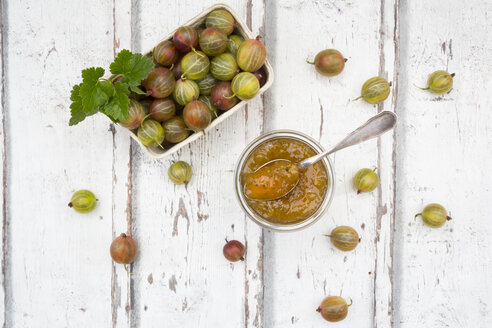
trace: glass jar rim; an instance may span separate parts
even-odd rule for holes
[[[332,164],[329,157],[324,157],[321,161],[324,165],[329,179],[328,183],[328,187],[323,201],[315,213],[308,218],[295,224],[283,225],[273,223],[268,221],[261,217],[251,209],[247,203],[241,187],[241,172],[246,160],[253,150],[262,143],[268,140],[280,138],[291,138],[297,140],[306,144],[312,148],[318,153],[323,152],[324,148],[315,140],[311,137],[301,132],[293,130],[286,130],[276,130],[263,134],[256,138],[248,144],[240,155],[235,168],[234,175],[235,194],[238,201],[246,215],[250,219],[262,227],[275,231],[287,232],[300,230],[312,225],[320,219],[326,211],[330,205],[332,200],[335,186],[334,172]]]

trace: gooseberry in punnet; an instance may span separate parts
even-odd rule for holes
[[[212,59],[210,69],[210,73],[217,79],[223,81],[228,81],[233,79],[235,75],[237,75],[240,71],[235,59],[233,55],[229,53],[224,53],[218,56],[217,56]]]
[[[210,62],[208,58],[204,53],[200,51],[194,52],[189,52],[182,58],[181,63],[181,68],[183,72],[181,79],[187,78],[188,79],[197,80],[202,78],[206,76],[209,71],[210,66]]]
[[[183,119],[187,127],[192,130],[196,132],[203,131],[211,123],[212,119],[212,115],[210,110],[207,105],[203,102],[199,100],[196,100],[191,102],[186,105],[183,111]]]
[[[191,180],[192,176],[192,167],[187,163],[183,161],[179,161],[174,163],[169,167],[168,172],[168,176],[169,178],[174,184],[179,185],[188,183]]]
[[[88,190],[78,190],[72,195],[71,200],[68,205],[69,207],[73,208],[76,212],[83,213],[88,213],[92,211],[96,206],[98,200],[92,192]]]
[[[176,80],[180,79],[183,73],[181,64],[181,60],[178,60],[171,68],[171,70]]]
[[[161,144],[164,140],[165,137],[163,128],[159,122],[155,120],[151,119],[145,119],[137,131],[137,136],[142,144],[148,147],[154,147],[161,146]]]
[[[226,243],[223,248],[223,254],[226,259],[231,262],[244,261],[245,250],[245,246],[240,242],[236,240],[234,240],[228,241],[226,238]]]
[[[352,305],[352,299],[349,305],[342,297],[338,296],[329,296],[324,299],[316,311],[319,312],[324,319],[330,322],[337,322],[345,319],[348,313],[348,307]]]
[[[156,67],[151,71],[147,77],[144,82],[144,86],[147,91],[147,95],[149,95],[155,98],[164,98],[168,96],[173,92],[175,85],[175,81],[174,76],[170,70],[166,68],[162,67]]]
[[[389,96],[391,83],[388,83],[386,79],[382,77],[373,77],[366,81],[363,85],[361,89],[361,95],[353,101],[363,98],[367,102],[371,104],[377,104],[385,100]]]
[[[211,100],[211,97],[209,96],[199,95],[201,96],[197,99],[203,102],[207,105],[213,116],[213,117],[217,117],[219,116],[218,109],[216,106],[214,106]]]
[[[194,100],[198,99],[200,92],[199,88],[196,82],[192,80],[181,80],[181,79],[176,82],[175,88],[173,94],[174,100],[179,104],[183,106]]]
[[[199,40],[200,49],[207,55],[212,56],[216,56],[224,52],[227,48],[228,38],[226,34],[220,30],[213,27],[209,27],[204,30],[200,35]]]
[[[209,73],[204,77],[196,81],[200,91],[200,95],[205,95],[207,96],[211,94],[211,91],[213,87],[217,82],[213,75]]]
[[[356,173],[353,179],[353,184],[356,189],[358,194],[365,192],[370,192],[374,190],[378,186],[379,182],[379,177],[375,171],[377,169],[375,168],[372,170],[368,168],[363,168]]]
[[[242,100],[247,100],[253,98],[258,92],[260,88],[259,80],[257,79],[255,75],[249,72],[241,72],[234,77],[232,81],[231,86],[233,93],[237,97]]]
[[[228,39],[229,39],[229,42],[227,44],[227,52],[231,53],[231,54],[235,57],[239,48],[239,47],[244,40],[245,39],[241,36],[237,35],[230,35]]]
[[[189,52],[193,50],[197,47],[199,39],[198,34],[194,27],[190,26],[182,26],[177,29],[173,36],[173,42],[177,50],[184,53]]]
[[[350,251],[356,248],[360,240],[358,233],[352,227],[348,226],[340,226],[333,229],[330,234],[325,236],[329,237],[333,245],[338,249],[342,251]]]
[[[263,43],[256,39],[249,39],[242,42],[237,51],[236,58],[238,65],[243,71],[249,72],[253,72],[261,68],[265,62],[266,58],[266,49]]]
[[[114,239],[110,246],[110,254],[112,258],[116,263],[123,264],[131,264],[135,259],[137,255],[138,249],[137,243],[135,241],[132,237],[128,236],[123,232],[120,236]]]
[[[427,82],[428,86],[425,88],[419,88],[425,90],[429,90],[436,94],[444,94],[448,92],[452,89],[453,85],[453,79],[455,75],[454,73],[450,74],[447,71],[439,70],[432,73],[429,77]]]
[[[162,122],[166,121],[170,119],[175,115],[176,109],[174,102],[170,97],[165,97],[167,98],[156,99],[150,104],[149,111],[149,116],[153,119],[157,121]]]
[[[221,110],[226,111],[235,106],[240,100],[236,97],[235,97],[231,87],[231,82],[227,81],[223,81],[216,84],[212,89],[211,98],[213,105],[214,105]]]
[[[230,35],[233,31],[235,27],[235,20],[233,16],[226,10],[222,9],[216,9],[209,13],[206,18],[205,23],[207,28],[213,27],[218,29],[225,33],[226,35]]]
[[[314,62],[309,62],[311,61],[306,60],[307,63],[314,65],[316,70],[321,74],[327,76],[333,76],[337,75],[343,71],[346,60],[347,61],[339,51],[334,49],[327,49],[318,53],[315,57]]]
[[[178,143],[186,139],[189,135],[189,131],[186,126],[184,120],[180,117],[176,116],[166,121],[162,124],[163,126],[165,138],[166,141],[172,143]]]
[[[119,122],[119,124],[128,129],[133,130],[139,127],[143,121],[145,117],[146,113],[145,108],[141,103],[133,99],[130,99],[128,110],[128,114],[127,119]]]
[[[166,40],[159,43],[153,50],[153,58],[155,62],[161,65],[166,66],[170,66],[174,64],[178,61],[179,57],[179,53],[175,46],[173,42],[168,40]]]
[[[422,217],[422,221],[428,226],[434,228],[438,228],[444,225],[445,222],[451,220],[452,218],[448,216],[446,209],[442,205],[435,203],[431,203],[426,206],[422,212],[415,215],[415,217],[420,216]]]

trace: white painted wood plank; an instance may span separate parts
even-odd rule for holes
[[[332,205],[323,219],[312,227],[292,234],[266,233],[265,244],[265,327],[316,327],[326,323],[315,310],[324,297],[330,295],[340,295],[347,299],[351,297],[355,303],[350,308],[348,318],[336,325],[340,327],[373,327],[374,315],[379,312],[374,296],[376,288],[374,274],[385,271],[376,263],[376,255],[384,255],[390,244],[386,238],[376,239],[378,234],[385,237],[391,233],[386,218],[379,217],[382,226],[378,226],[378,202],[390,202],[391,182],[387,172],[382,173],[384,178],[380,194],[374,193],[357,195],[352,184],[352,177],[359,168],[382,165],[382,171],[388,169],[388,155],[384,154],[379,160],[377,140],[373,140],[336,154],[332,158],[335,169],[336,188]],[[366,120],[378,112],[378,107],[351,101],[359,95],[361,86],[367,78],[378,75],[380,68],[380,53],[378,41],[380,37],[381,17],[380,2],[343,3],[339,1],[312,2],[284,1],[267,5],[267,31],[276,29],[276,33],[267,33],[267,43],[275,48],[272,63],[276,71],[277,81],[271,89],[266,101],[267,107],[265,122],[267,130],[286,128],[302,131],[318,139],[326,148],[333,145]],[[337,48],[348,58],[344,72],[338,76],[329,78],[317,74],[312,66],[305,64],[306,57],[314,58],[317,52],[327,48]],[[343,253],[333,248],[328,238],[321,236],[339,225],[352,225],[361,235],[362,241],[354,252]],[[391,135],[385,135],[381,141],[381,150],[386,153],[391,146]],[[379,296],[388,291],[380,290]]]
[[[6,48],[5,53],[6,109],[8,113],[9,140],[8,179],[9,200],[7,209],[11,244],[9,250],[10,279],[7,284],[11,290],[7,303],[8,315],[5,327],[83,327],[89,322],[94,326],[109,327],[111,322],[111,260],[108,253],[112,228],[112,181],[113,143],[108,120],[99,115],[92,117],[75,127],[69,127],[69,96],[72,85],[80,79],[80,69],[94,65],[107,67],[113,55],[113,41],[112,2],[89,1],[80,2],[46,1],[17,1],[8,3],[3,16],[9,22],[4,28]],[[78,214],[67,206],[73,191],[82,188],[92,189],[100,200],[96,210],[86,215]]]
[[[0,266],[0,325],[5,328],[6,324],[6,314],[7,314],[5,301],[7,293],[7,270],[8,266],[7,261],[7,242],[8,232],[6,209],[6,172],[7,161],[6,156],[6,130],[5,117],[4,94],[4,67],[3,36],[4,25],[3,16],[3,7],[0,1],[0,157],[2,165],[0,168],[0,175],[2,178],[2,186],[0,198],[1,219],[2,231],[2,236],[0,240],[1,257]]]
[[[168,326],[262,327],[262,248],[261,229],[246,220],[233,195],[233,170],[239,154],[249,140],[257,136],[262,128],[262,109],[261,100],[257,100],[202,139],[181,150],[170,158],[160,161],[151,160],[138,149],[134,147],[133,160],[133,205],[134,231],[142,250],[134,266],[135,273],[134,277],[135,311],[132,322],[134,327],[147,327],[156,322],[166,322]],[[163,37],[193,16],[215,3],[211,0],[199,3],[142,1],[134,7],[134,40],[138,50],[144,51],[151,48]],[[188,161],[194,169],[194,177],[187,186],[174,186],[167,178],[167,170],[172,160]],[[222,251],[225,237],[249,243],[246,263],[229,264],[223,257]],[[249,16],[254,30],[259,30],[263,21],[263,3],[254,1],[248,8],[243,1],[227,1],[243,17]]]
[[[113,226],[112,233],[112,238],[115,238],[123,232],[129,235],[132,235],[132,211],[131,207],[132,173],[131,169],[132,165],[131,153],[132,141],[128,134],[124,130],[112,127],[113,139],[113,195],[112,202],[113,206],[112,219]],[[113,327],[131,327],[132,301],[132,276],[124,270],[124,267],[113,262],[113,270],[111,291],[112,305],[112,310],[111,312]],[[132,38],[131,28],[132,20],[132,5],[131,0],[113,0],[113,19],[114,53],[115,57],[121,49],[127,49],[132,50],[131,42]],[[133,266],[129,266],[130,270]]]
[[[396,283],[395,322],[397,327],[490,327],[492,320],[492,266],[491,217],[492,179],[489,173],[492,162],[492,114],[491,77],[492,71],[491,26],[492,3],[481,1],[453,1],[442,2],[402,2],[401,15],[401,50],[399,112],[401,121],[398,129],[397,174],[397,205],[395,245]],[[422,210],[423,206],[432,202],[440,203],[449,210],[454,219],[438,230],[425,227],[420,220],[413,222],[413,216]],[[440,68],[456,73],[453,90],[448,95],[438,96],[415,88],[412,84],[425,85],[429,74]]]

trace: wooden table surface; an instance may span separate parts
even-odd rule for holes
[[[164,36],[215,2],[211,1],[45,0],[2,0],[1,125],[2,212],[0,318],[3,327],[373,327],[431,328],[492,327],[492,176],[492,2],[479,0],[417,1],[268,0],[226,1],[247,21],[253,32],[263,35],[276,78],[271,89],[212,132],[163,161],[150,159],[120,126],[115,126],[100,114],[69,128],[69,90],[79,81],[81,68],[108,65],[120,50],[147,51]],[[395,111],[400,119],[394,132],[331,156],[336,175],[334,199],[327,214],[314,226],[297,233],[276,233],[262,229],[244,216],[233,194],[233,169],[240,153],[248,142],[262,133],[277,129],[293,129],[307,133],[328,147],[381,110]],[[320,76],[304,60],[325,48],[337,48],[349,59],[342,74],[331,78]],[[141,248],[129,275],[109,257],[109,244],[121,232],[131,233]],[[391,96],[379,106],[350,101],[358,95],[363,81],[379,74],[393,83]],[[345,321],[337,324],[326,323],[314,310],[326,295],[340,295],[354,302]],[[353,225],[363,238],[355,252],[341,253],[322,235],[338,225]],[[431,201],[443,204],[455,218],[440,229],[430,229],[412,217]],[[428,75],[439,68],[456,73],[453,91],[440,97],[412,86],[425,85]],[[377,166],[382,180],[377,191],[357,196],[350,179],[359,168]],[[92,189],[100,201],[96,211],[82,216],[66,206],[73,191],[83,188]],[[172,160],[184,160],[192,164],[195,174],[188,186],[174,186],[166,176]],[[247,246],[246,262],[230,264],[221,256],[224,238],[243,240]]]

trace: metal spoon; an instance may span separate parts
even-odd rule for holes
[[[288,171],[290,167],[296,166],[299,172],[306,170],[310,166],[322,159],[324,157],[337,151],[360,143],[367,140],[377,137],[390,130],[396,125],[397,116],[392,112],[384,111],[370,119],[365,123],[351,133],[336,145],[336,146],[329,150],[306,159],[298,163],[293,163],[285,159],[276,159],[268,162],[259,167],[253,174],[277,162],[284,162],[285,167]],[[249,197],[246,192],[246,183],[244,187],[244,195],[248,198],[252,199],[271,200],[278,199],[284,197],[292,191],[296,187],[299,182],[300,175],[296,180],[285,188],[285,192],[278,193],[274,198],[257,198]]]

